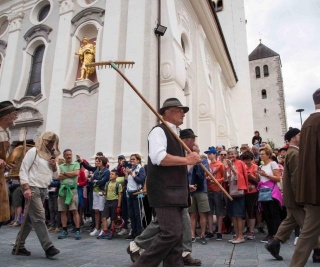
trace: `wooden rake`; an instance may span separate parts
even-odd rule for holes
[[[169,131],[182,146],[188,153],[192,152],[180,138],[170,127],[163,119],[159,114],[150,104],[138,90],[124,74],[119,69],[119,67],[125,67],[132,68],[134,63],[136,62],[130,61],[105,61],[101,62],[97,62],[88,64],[85,65],[88,67],[108,68],[106,67],[112,68],[117,71],[120,76],[124,79],[140,98],[148,107],[154,114],[166,127]],[[226,196],[231,200],[234,200],[215,178],[207,169],[202,163],[198,163],[203,170],[210,178],[211,181],[216,183]]]

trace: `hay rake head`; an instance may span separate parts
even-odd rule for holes
[[[104,68],[108,68],[106,67],[109,66],[109,68],[116,68],[114,69],[123,68],[133,68],[133,64],[135,64],[135,62],[133,61],[101,61],[103,62],[98,62],[86,64],[86,67],[98,67],[100,69],[104,67]]]

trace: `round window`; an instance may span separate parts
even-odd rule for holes
[[[4,16],[0,18],[0,36],[2,36],[7,31],[9,23],[8,20],[7,16]]]
[[[51,8],[50,4],[46,4],[48,5],[43,6],[40,10],[38,14],[38,21],[40,22],[44,20],[48,15],[50,10],[50,6]]]

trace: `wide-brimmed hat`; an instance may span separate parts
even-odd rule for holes
[[[180,101],[176,98],[168,98],[168,99],[164,101],[163,105],[159,110],[159,114],[162,115],[164,114],[165,110],[171,107],[179,107],[183,108],[184,113],[187,113],[189,111],[189,107],[183,106]]]
[[[185,130],[181,130],[180,133],[180,138],[183,139],[195,137],[197,137],[194,133],[192,129],[183,129]]]
[[[8,101],[3,101],[1,102],[0,103],[0,118],[14,111],[18,111],[19,109],[14,106],[12,102]]]
[[[208,150],[204,151],[205,154],[212,153],[213,154],[217,154],[217,150],[213,147],[209,147]]]

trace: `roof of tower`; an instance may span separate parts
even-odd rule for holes
[[[264,45],[260,42],[260,44],[253,50],[249,56],[249,61],[251,61],[266,58],[271,57],[278,56],[280,55]]]

